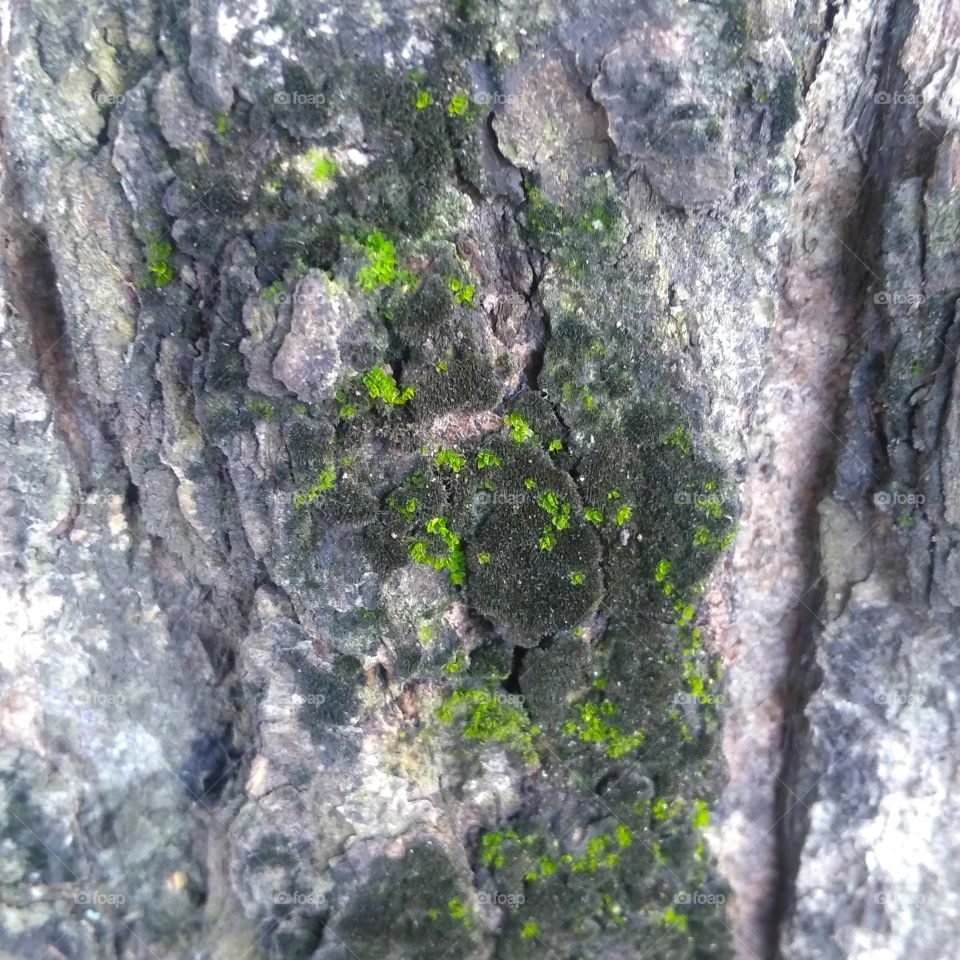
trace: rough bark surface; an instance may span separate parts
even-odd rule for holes
[[[3,12],[0,471],[5,496],[0,522],[0,954],[13,957],[375,960],[544,957],[940,960],[960,941],[960,883],[952,824],[960,654],[960,414],[955,395],[960,244],[960,5],[953,1],[447,2],[311,3],[19,0]]]

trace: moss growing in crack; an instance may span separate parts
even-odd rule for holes
[[[531,185],[526,186],[527,201],[524,211],[525,232],[532,245],[548,254],[568,276],[579,276],[589,271],[618,249],[623,237],[624,225],[618,202],[616,188],[610,176],[594,176],[585,181],[583,193],[571,209],[565,209],[549,201],[541,190]]]
[[[392,374],[381,367],[374,367],[362,376],[362,382],[370,398],[374,400],[379,399],[389,406],[397,406],[405,404],[415,396],[415,387],[408,385],[401,390]]]
[[[147,282],[158,288],[169,284],[175,279],[175,272],[169,261],[174,252],[173,245],[164,235],[157,231],[152,231],[147,235],[146,248]]]

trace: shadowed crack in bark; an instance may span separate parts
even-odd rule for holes
[[[3,168],[2,209],[0,222],[6,256],[10,298],[17,311],[27,320],[32,340],[39,386],[50,400],[56,425],[71,452],[82,489],[88,492],[92,483],[92,450],[99,445],[100,438],[95,418],[88,402],[76,386],[76,369],[57,285],[56,272],[43,225],[30,222],[25,211],[21,183],[13,170]]]
[[[784,743],[791,713],[797,709],[789,679],[811,616],[809,592],[817,570],[815,507],[830,476],[837,446],[837,416],[845,383],[845,358],[855,336],[860,309],[856,278],[863,270],[847,241],[855,216],[864,172],[856,143],[845,126],[859,89],[840,77],[857,76],[858,65],[866,60],[876,15],[874,2],[855,2],[837,19],[835,36],[808,96],[808,119],[798,166],[798,188],[792,202],[795,233],[786,250],[779,324],[755,423],[754,456],[744,487],[742,532],[735,549],[733,578],[737,588],[730,675],[732,700],[724,741],[731,774],[725,798],[732,814],[724,861],[736,898],[739,957],[776,957],[783,859],[778,840],[782,816]]]
[[[817,76],[807,95],[807,123],[800,155],[791,218],[797,231],[786,247],[779,327],[756,421],[755,456],[744,487],[743,531],[735,549],[733,578],[737,588],[731,679],[732,705],[724,738],[731,776],[726,798],[733,812],[724,862],[737,897],[738,956],[747,958],[780,956],[780,926],[791,903],[807,810],[817,784],[804,791],[796,781],[806,738],[804,708],[816,679],[812,651],[819,632],[821,583],[816,505],[829,489],[843,430],[842,414],[851,360],[860,337],[864,290],[880,247],[880,212],[886,189],[903,177],[909,149],[872,103],[873,81],[899,90],[903,82],[898,63],[904,38],[909,35],[913,11],[867,1],[853,4],[838,15]]]

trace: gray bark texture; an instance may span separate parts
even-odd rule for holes
[[[464,0],[10,0],[0,7],[0,231],[0,960],[643,960],[948,960],[960,950],[960,852],[954,812],[960,714],[960,373],[960,4],[955,0]]]

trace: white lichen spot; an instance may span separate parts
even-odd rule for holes
[[[232,44],[239,32],[240,26],[240,21],[239,17],[231,16],[225,7],[221,6],[218,10],[218,31],[220,38],[229,44]]]
[[[409,63],[410,61],[420,62],[433,52],[433,44],[416,36],[412,35],[405,44],[401,52],[401,56],[404,61]]]

